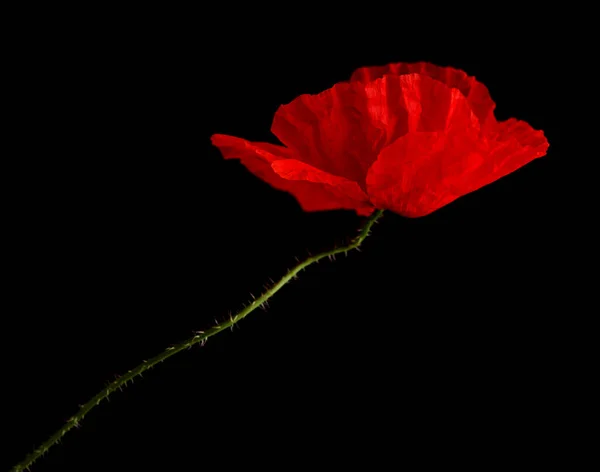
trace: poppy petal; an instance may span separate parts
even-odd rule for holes
[[[452,132],[479,132],[479,123],[468,102],[461,92],[427,76],[416,74],[408,74],[400,76],[386,76],[382,79],[366,84],[367,89],[374,87],[378,88],[380,83],[386,84],[398,83],[401,91],[400,101],[408,113],[407,118],[408,132],[435,132],[439,131]]]
[[[289,149],[267,143],[255,143],[236,137],[216,134],[211,137],[212,144],[219,148],[225,159],[240,159],[241,163],[253,174],[275,188],[292,194],[297,200],[304,211],[318,211],[340,209],[347,209],[354,210],[360,215],[369,215],[373,212],[373,207],[348,198],[336,196],[336,193],[331,191],[331,185],[323,184],[306,180],[296,180],[283,178],[273,170],[272,164],[289,159],[293,154]]]
[[[283,144],[297,152],[299,160],[334,175],[340,176],[363,184],[369,166],[378,154],[372,149],[380,139],[382,131],[371,126],[369,122],[367,99],[364,86],[357,84],[340,83],[317,95],[301,95],[290,103],[279,107],[274,117],[271,131]]]
[[[284,159],[292,157],[293,153],[288,149],[284,147],[268,143],[258,142],[251,142],[244,139],[232,136],[219,134],[214,134],[211,138],[212,144],[220,149],[225,159],[241,159],[250,157],[259,158],[269,163],[273,162],[280,159]]]
[[[464,195],[491,183],[523,166],[533,160],[546,154],[548,143],[542,132],[535,130],[525,122],[512,119],[498,124],[495,132],[481,140],[474,134],[410,133],[383,150],[369,172],[367,179],[368,192],[375,207],[389,209],[408,217],[424,216]]]
[[[479,150],[475,135],[451,135],[441,132],[416,132],[405,135],[383,150],[369,171],[367,182],[369,196],[376,207],[388,209],[407,217],[417,217],[424,216],[460,197],[460,192],[453,183],[480,166],[485,156]]]
[[[545,155],[548,148],[548,143],[542,131],[535,130],[527,123],[514,119],[509,120],[495,124],[493,132],[489,133],[481,139],[477,145],[478,152],[485,156],[478,165],[470,168],[468,173],[456,173],[450,172],[444,183],[451,192],[460,196],[472,192],[497,180],[515,171],[535,159]]]
[[[369,83],[341,83],[318,95],[302,95],[287,105],[281,106],[274,117],[272,131],[287,147],[296,151],[299,160],[333,175],[346,178],[366,188],[365,180],[369,168],[383,148],[410,131],[438,131],[458,123],[461,127],[478,128],[478,122],[467,101],[459,91],[429,77],[417,74],[408,74],[401,76],[387,76]],[[463,121],[452,118],[455,113],[463,114]]]
[[[497,123],[495,132],[487,135],[488,155],[486,159],[489,166],[483,179],[478,183],[478,187],[488,184],[514,171],[535,159],[546,155],[549,145],[543,131],[534,129],[527,123],[513,118],[506,121]]]
[[[363,205],[369,205],[369,198],[356,182],[337,176],[332,175],[309,165],[296,159],[286,159],[273,162],[271,166],[277,175],[285,179],[293,181],[306,181],[326,186],[329,191],[341,200],[351,200]]]
[[[394,63],[383,66],[363,67],[356,70],[349,81],[367,83],[388,75],[403,75],[416,73],[430,77],[443,83],[452,88],[458,89],[467,99],[473,111],[483,127],[488,125],[488,120],[495,121],[493,114],[495,105],[486,86],[477,81],[475,77],[469,76],[464,72],[450,67],[443,67],[424,62],[415,63]]]

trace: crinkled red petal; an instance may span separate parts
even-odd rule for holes
[[[467,99],[473,111],[478,118],[483,127],[488,125],[488,120],[494,121],[493,110],[496,108],[487,88],[473,77],[460,70],[449,67],[442,67],[423,62],[415,63],[394,63],[383,66],[365,67],[357,69],[351,76],[351,81],[367,83],[388,75],[401,75],[418,73],[442,82],[452,88],[458,89]]]
[[[352,191],[352,184],[358,187],[356,183],[349,182],[321,171],[312,172],[305,168],[300,167],[295,163],[304,164],[292,158],[293,153],[287,148],[266,143],[255,143],[236,137],[216,134],[211,137],[212,143],[219,148],[225,159],[239,159],[246,168],[255,175],[275,188],[291,193],[305,211],[318,211],[340,209],[349,209],[354,210],[360,215],[368,215],[372,213],[373,209],[364,193],[360,195]],[[279,171],[275,172],[274,167]]]
[[[435,132],[439,131],[465,133],[479,133],[479,123],[468,102],[461,92],[427,76],[416,74],[407,74],[400,76],[387,76],[364,85],[367,90],[374,89],[399,90],[400,94],[394,97],[407,112],[406,119],[406,132]]]
[[[525,123],[512,119],[497,125],[495,133],[478,138],[476,134],[438,133],[410,133],[384,149],[370,170],[367,178],[368,192],[375,206],[388,209],[408,217],[424,216],[462,196],[478,189],[516,170],[534,159],[546,154],[548,143],[542,132],[535,130]]]
[[[286,105],[281,106],[275,114],[271,130],[283,144],[297,152],[298,159],[308,164],[331,174],[346,178],[363,184],[368,168],[377,156],[376,144],[381,141],[384,130],[373,126],[369,112],[369,102],[365,92],[365,87],[358,84],[341,83],[317,95],[302,95]]]
[[[280,159],[285,159],[293,157],[293,153],[288,149],[281,146],[268,143],[258,142],[251,142],[244,139],[232,136],[220,134],[214,134],[211,138],[212,144],[219,148],[225,159],[234,159],[259,158],[264,161],[270,163]]]
[[[481,164],[485,157],[479,148],[480,144],[476,135],[461,134],[452,135],[441,132],[414,132],[403,136],[382,151],[370,170],[367,179],[368,192],[375,207],[388,209],[407,217],[418,217],[426,215],[458,198],[461,192],[455,185]]]
[[[488,150],[488,154],[486,158],[486,167],[474,189],[479,188],[515,171],[535,159],[546,155],[549,145],[543,131],[535,129],[525,122],[512,118],[506,121],[497,123],[495,131],[486,136],[486,143]]]
[[[273,162],[271,167],[277,175],[288,180],[313,182],[314,183],[323,185],[340,199],[348,199],[368,205],[369,199],[365,192],[360,188],[357,182],[351,181],[345,178],[333,175],[313,167],[301,161],[294,159],[286,159]]]
[[[469,128],[478,127],[477,119],[461,92],[427,76],[416,74],[409,74],[400,76],[389,76],[367,83],[341,83],[318,95],[302,95],[287,105],[281,106],[274,117],[272,132],[289,148],[295,150],[298,159],[318,169],[357,182],[364,188],[368,170],[383,148],[410,131],[432,131],[444,129],[457,121],[448,120],[454,113],[462,113],[467,119]]]

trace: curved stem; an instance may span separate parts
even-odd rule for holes
[[[178,353],[199,343],[203,344],[207,339],[232,326],[269,300],[277,292],[301,271],[310,265],[326,257],[331,258],[337,254],[358,248],[368,235],[373,224],[381,217],[383,210],[376,210],[360,229],[358,236],[351,240],[349,244],[339,247],[311,256],[288,271],[278,282],[273,285],[261,296],[253,300],[235,315],[230,315],[229,319],[206,330],[198,332],[192,337],[182,342],[169,347],[161,353],[145,361],[115,380],[86,403],[58,430],[42,444],[32,452],[21,462],[13,467],[12,472],[21,472],[27,469],[40,457],[60,441],[63,436],[74,427],[78,427],[85,415],[101,402],[109,397],[111,393],[121,389],[126,386],[128,382],[139,376],[152,367]]]

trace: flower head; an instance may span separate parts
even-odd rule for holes
[[[283,145],[250,142],[240,138],[217,134],[212,137],[213,144],[219,148],[226,159],[237,158],[253,173],[274,187],[292,193],[305,211],[351,209],[362,215],[369,215],[375,209],[387,209],[408,217],[424,216],[462,196],[501,178],[546,153],[549,144],[543,133],[516,119],[498,122],[493,113],[495,106],[486,87],[462,71],[425,63],[398,63],[380,67],[365,67],[355,71],[349,82],[342,82],[317,95],[302,95],[276,111],[271,130]]]

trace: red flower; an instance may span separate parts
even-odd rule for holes
[[[400,63],[379,67],[361,68],[354,72],[349,82],[342,82],[317,95],[302,95],[276,111],[271,130],[285,146],[252,142],[226,135],[213,135],[212,140],[226,159],[237,158],[253,173],[274,187],[292,193],[305,211],[351,209],[362,215],[369,215],[375,208],[388,209],[408,217],[424,216],[462,196],[498,179],[546,153],[549,144],[541,131],[536,131],[526,123],[515,119],[497,123],[493,113],[495,106],[486,87],[459,70],[422,63],[409,64]]]

